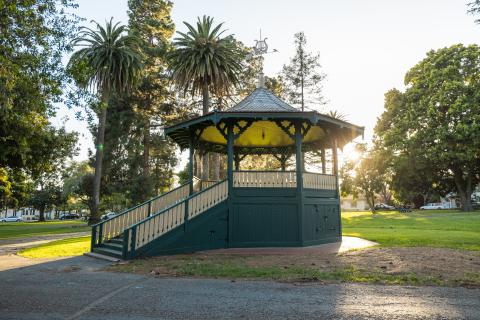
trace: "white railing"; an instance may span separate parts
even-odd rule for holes
[[[163,235],[173,229],[185,223],[185,218],[190,219],[197,216],[228,198],[228,181],[224,180],[213,185],[204,190],[197,193],[152,216],[145,219],[132,226],[126,230],[127,236],[127,252],[129,253],[145,245]]]
[[[337,190],[336,177],[335,175],[329,175],[313,173],[308,173],[304,172],[303,175],[303,187],[306,188],[312,189],[331,190]]]
[[[228,195],[228,181],[223,181],[223,182],[211,185],[203,191],[188,199],[188,215],[189,219],[194,217],[221,202],[227,199]]]
[[[202,179],[195,176],[194,175],[193,184],[193,188],[194,192],[197,192],[206,189],[211,186],[219,182],[219,180],[202,180]]]
[[[233,187],[256,187],[260,188],[264,187],[269,188],[292,188],[296,187],[296,172],[288,171],[233,171]]]
[[[189,195],[189,185],[187,184],[182,187],[176,189],[160,197],[153,200],[151,204],[151,212],[152,214],[156,213],[173,204],[179,201],[188,197]]]
[[[148,243],[171,230],[180,225],[184,223],[185,213],[185,202],[181,202],[174,206],[167,209],[160,214],[154,216],[137,225],[135,238],[135,247],[138,248]],[[129,252],[131,248],[131,243],[129,240],[128,247]]]
[[[154,214],[188,197],[189,193],[189,184],[186,184],[173,190],[134,207],[115,216],[108,220],[101,222],[93,227],[99,227],[98,236],[100,242],[113,238],[121,234],[127,228],[146,218],[150,215]]]

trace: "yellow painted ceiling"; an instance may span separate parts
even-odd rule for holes
[[[236,139],[234,145],[240,147],[281,147],[294,145],[295,143],[275,122],[266,120],[256,121],[242,133],[240,137]],[[215,126],[206,127],[200,137],[200,139],[206,142],[217,144],[226,145],[227,141]],[[312,142],[322,140],[325,136],[325,131],[318,126],[312,126],[303,140],[303,142]],[[295,132],[293,126],[289,129],[292,134]],[[245,122],[240,121],[239,125],[243,126]],[[238,133],[238,128],[235,127],[234,133]],[[287,120],[283,124],[288,125]]]

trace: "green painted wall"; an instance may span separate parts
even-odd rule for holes
[[[137,250],[137,255],[146,256],[150,256],[179,253],[192,252],[196,251],[223,248],[227,247],[227,219],[228,209],[227,202],[224,201],[189,221],[185,227],[181,226],[153,241],[144,247]]]
[[[149,256],[189,252],[230,247],[302,246],[339,241],[341,236],[340,213],[340,205],[335,191],[304,189],[302,200],[303,206],[299,206],[299,198],[295,188],[234,188],[228,201],[223,202],[188,222],[185,226],[181,226],[136,251],[137,256]],[[232,209],[230,216],[228,212],[229,204]],[[302,207],[301,218],[299,211]]]

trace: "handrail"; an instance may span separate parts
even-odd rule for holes
[[[297,179],[295,171],[233,171],[233,187],[238,188],[283,188],[295,188],[297,184]]]
[[[208,191],[221,183],[228,181],[225,179],[218,182],[214,185],[208,187],[203,190],[191,195],[184,199],[154,214],[132,225],[128,228],[126,228],[126,230],[134,227],[142,223],[155,217],[156,216],[161,214],[169,209],[189,200],[203,193]]]
[[[166,207],[188,197],[189,193],[189,183],[187,183],[170,191],[150,199],[123,212],[113,217],[92,226],[92,248],[100,244],[104,241],[115,237],[119,235],[129,226],[142,220],[152,214],[162,210]]]
[[[130,254],[136,250],[171,230],[185,223],[190,219],[204,212],[215,205],[227,199],[228,195],[228,185],[227,180],[223,180],[174,204],[155,214],[137,222],[124,230],[124,254]]]
[[[167,195],[181,188],[189,185],[190,181],[177,187],[171,190],[156,196],[148,200],[133,207],[126,209],[120,213],[110,218],[101,221],[95,224],[91,225],[91,227],[94,227],[116,218],[142,206],[147,204],[159,198]]]
[[[297,179],[296,171],[272,171],[270,170],[262,171],[241,170],[243,171],[233,171],[233,188],[295,188],[298,182]],[[336,175],[332,174],[327,174],[315,173],[303,171],[301,174],[304,188],[331,190],[336,190],[337,188]]]
[[[305,173],[302,175],[303,179],[303,184],[304,188],[323,190],[337,190],[337,179],[335,175],[330,175],[315,173]]]

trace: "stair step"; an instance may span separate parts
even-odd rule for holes
[[[113,238],[108,241],[111,243],[113,243],[123,245],[123,238]]]
[[[123,244],[121,244],[114,242],[105,242],[103,243],[102,243],[101,247],[103,247],[114,250],[121,252],[122,252],[123,246]]]
[[[111,262],[119,262],[123,260],[115,257],[114,257],[101,254],[93,252],[87,252],[83,254],[85,255],[83,256],[88,256],[94,258],[104,260]]]
[[[97,247],[92,250],[93,252],[97,253],[114,257],[122,259],[122,252],[117,250],[113,250],[102,246],[103,247]]]

